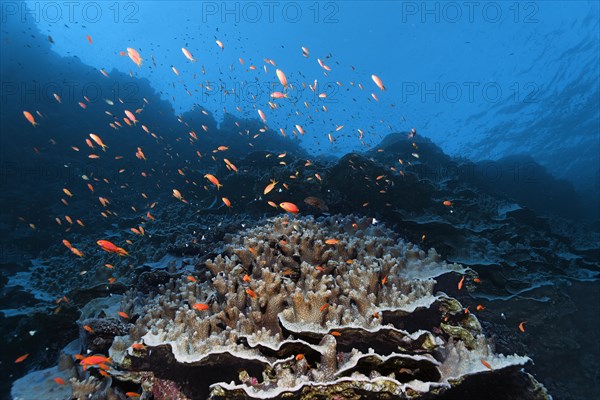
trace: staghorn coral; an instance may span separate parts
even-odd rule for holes
[[[335,216],[321,219],[280,217],[236,235],[226,235],[223,253],[205,262],[207,274],[202,281],[174,280],[159,288],[159,293],[135,312],[140,315],[129,335],[116,340],[110,352],[116,368],[133,380],[137,377],[162,374],[161,379],[179,376],[181,391],[190,397],[273,398],[289,395],[293,398],[374,395],[402,398],[420,398],[443,393],[463,384],[465,376],[486,374],[492,382],[496,371],[506,370],[515,372],[530,359],[526,357],[496,355],[481,331],[481,326],[474,316],[465,312],[459,302],[436,290],[436,278],[449,273],[471,273],[461,265],[444,263],[433,249],[426,252],[395,237],[394,233],[368,219]],[[148,348],[141,350],[125,346],[142,341]],[[199,302],[207,306],[200,312],[193,306]]]

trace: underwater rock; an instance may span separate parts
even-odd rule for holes
[[[32,372],[15,381],[12,387],[11,394],[13,400],[40,400],[38,399],[53,400],[68,399],[72,398],[72,389],[70,385],[59,385],[53,379],[59,378],[68,383],[70,377],[67,371],[63,371],[57,366],[50,368]]]
[[[206,279],[193,282],[183,277],[159,286],[159,292],[140,304],[135,291],[128,292],[129,300],[123,300],[140,315],[129,334],[115,339],[109,353],[113,359],[114,378],[141,383],[161,379],[173,381],[185,396],[192,398],[324,398],[370,396],[382,398],[434,398],[467,384],[473,375],[492,385],[503,374],[524,375],[518,370],[531,360],[527,357],[496,354],[475,316],[466,312],[459,302],[439,291],[436,279],[445,276],[473,277],[473,272],[458,264],[446,264],[434,250],[425,251],[400,239],[390,230],[365,218],[335,216],[321,219],[281,217],[233,235],[226,235],[223,253],[204,262]],[[512,390],[528,393],[535,381],[524,380],[532,383]],[[522,398],[541,399],[548,398],[541,395]]]
[[[128,325],[111,318],[104,318],[102,319],[87,319],[81,322],[82,326],[87,326],[90,330],[84,330],[83,327],[81,333],[84,337],[83,344],[84,346],[90,354],[106,354],[112,344],[115,336],[121,336],[126,334],[128,330]]]

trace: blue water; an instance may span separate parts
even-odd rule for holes
[[[43,34],[51,34],[56,41],[51,50],[62,56],[74,56],[91,67],[122,71],[146,79],[179,114],[200,103],[220,120],[225,109],[239,116],[258,117],[254,108],[264,105],[277,81],[273,65],[265,74],[263,58],[273,59],[296,88],[277,112],[267,112],[269,126],[290,133],[296,123],[302,123],[306,133],[301,142],[310,153],[343,154],[351,150],[364,149],[356,129],[363,129],[365,145],[374,145],[389,132],[416,128],[452,155],[462,155],[476,160],[497,159],[510,154],[528,153],[556,177],[568,179],[582,192],[597,191],[600,146],[599,137],[599,2],[437,2],[385,1],[363,2],[169,2],[128,2],[68,7],[29,1],[32,13],[14,12],[6,1],[3,16],[11,23],[18,18],[33,19]],[[138,49],[145,61],[140,69],[127,58],[115,55],[129,46]],[[319,100],[310,89],[301,87],[301,82],[310,83],[317,79],[319,92],[328,96]],[[328,108],[328,112],[314,112],[301,106],[304,100]],[[381,77],[387,90],[382,93],[370,80],[372,73]],[[180,51],[185,46],[199,62],[191,64]],[[318,57],[333,69],[326,75],[317,62]],[[215,91],[199,88],[199,83],[208,81]],[[332,132],[336,141],[332,146],[325,134]],[[310,51],[309,58],[302,57],[302,45]],[[216,38],[226,45],[223,51],[214,43]],[[238,93],[224,95],[217,87]],[[158,65],[154,69],[149,55],[153,55]],[[84,39],[86,35],[93,37],[93,46]],[[171,64],[179,70],[178,78],[170,68]],[[380,98],[376,103],[371,97],[372,91]],[[245,71],[253,63],[257,71]],[[185,88],[194,92],[194,96],[186,95]],[[344,125],[343,131],[335,132],[338,125]],[[207,75],[199,74],[203,65]]]
[[[3,358],[0,395],[13,381],[31,371],[54,365],[63,339],[78,337],[77,316],[69,315],[59,327],[52,317],[38,324],[32,315],[65,293],[96,285],[86,259],[75,258],[60,244],[62,239],[91,243],[83,252],[94,252],[96,239],[109,234],[125,239],[139,214],[180,204],[170,193],[176,187],[190,206],[227,221],[238,214],[255,218],[280,212],[266,206],[262,188],[289,162],[310,169],[310,181],[283,175],[275,196],[295,195],[303,213],[321,213],[327,209],[304,206],[304,196],[339,194],[330,211],[375,215],[414,241],[427,235],[438,242],[441,256],[492,271],[482,279],[493,287],[471,296],[486,302],[494,318],[509,318],[513,343],[517,316],[528,319],[527,312],[556,316],[558,326],[531,351],[546,361],[552,348],[566,349],[572,342],[549,343],[563,327],[589,338],[598,312],[597,232],[600,215],[600,3],[596,1],[273,1],[120,1],[116,2],[1,1],[0,6],[0,233],[0,307],[8,357]],[[337,159],[355,151],[378,163],[384,172],[365,171],[365,187],[360,175],[351,190],[328,189]],[[595,374],[589,393],[598,388],[596,361],[587,362],[579,348],[569,355],[591,369],[574,364],[562,381],[542,366],[540,380],[562,395]],[[45,271],[58,247],[71,258],[52,288],[31,286],[33,270]],[[420,178],[406,181],[410,191],[391,199],[369,190],[382,187],[391,192],[404,171]],[[34,335],[17,338],[19,330],[47,332],[49,351],[41,356]],[[203,175],[209,171],[228,183],[217,194]],[[256,165],[272,168],[253,182],[244,181]],[[108,145],[107,153],[86,143],[94,132]],[[224,156],[247,170],[238,175],[221,163]],[[532,214],[573,218],[563,223],[536,220]],[[130,128],[123,119],[125,110],[134,112],[140,122]],[[14,366],[13,360],[27,349],[32,355],[28,362]],[[139,68],[127,54],[127,48],[134,48],[143,59]],[[524,236],[504,228],[512,223],[527,230]],[[460,200],[450,207],[439,204],[453,195]],[[555,303],[574,312],[563,319]],[[518,249],[505,260],[499,248]],[[277,77],[278,68],[287,76],[287,89]],[[220,202],[227,195],[235,206],[229,210]],[[98,196],[111,199],[110,208],[99,205]],[[526,238],[537,244],[529,248],[517,248]],[[32,126],[22,112],[29,111],[38,125]],[[371,75],[379,76],[386,90],[378,88]],[[460,201],[476,210],[469,214],[462,211]],[[169,254],[180,269],[181,254]],[[519,302],[539,303],[523,311]],[[66,214],[83,224],[67,224]],[[485,246],[497,230],[494,247]],[[481,194],[492,203],[476,204]],[[272,98],[273,92],[285,92],[285,98]],[[189,50],[195,61],[191,62],[181,50]],[[279,189],[286,183],[293,187],[289,192]],[[252,150],[272,151],[267,157]],[[442,237],[446,229],[457,236]],[[123,128],[109,127],[118,120]],[[117,214],[102,215],[109,208]]]

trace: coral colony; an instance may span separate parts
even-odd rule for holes
[[[278,398],[360,398],[369,394],[381,398],[430,398],[470,384],[497,384],[497,375],[509,376],[523,398],[539,399],[548,398],[545,390],[520,368],[530,360],[525,356],[495,354],[476,317],[437,287],[444,276],[462,277],[459,286],[476,278],[473,271],[458,264],[446,264],[432,248],[427,253],[411,243],[405,242],[381,224],[373,224],[373,219],[333,216],[320,218],[284,216],[266,221],[262,224],[226,237],[222,253],[205,261],[203,274],[172,279],[148,297],[133,288],[122,298],[120,308],[130,321],[125,323],[107,319],[86,321],[92,332],[112,332],[114,339],[108,351],[110,359],[103,364],[111,369],[111,379],[100,381],[93,376],[102,369],[92,365],[83,372],[80,363],[70,366],[63,356],[62,373],[68,376],[74,397],[115,398],[119,390],[106,382],[115,379],[143,388],[157,399],[217,398],[253,399]]]

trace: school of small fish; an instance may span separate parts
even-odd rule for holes
[[[145,99],[140,108],[117,110],[124,102],[119,98],[115,100],[105,99],[101,104],[109,107],[103,111],[111,120],[106,126],[98,127],[97,133],[87,131],[84,143],[67,144],[76,153],[83,153],[87,147],[89,153],[84,156],[91,160],[118,160],[126,157],[119,152],[119,136],[111,135],[111,131],[138,130],[158,141],[164,140],[144,118],[144,110],[149,101]],[[264,106],[254,106],[254,113],[264,126],[256,133],[240,132],[241,136],[258,137],[269,129],[267,125],[271,118],[283,106],[277,101],[287,99],[294,94],[297,86],[307,87],[320,99],[326,99],[328,95],[317,79],[307,79],[302,72],[291,72],[279,67],[273,59],[264,58],[263,68],[265,75],[273,77],[270,94]],[[189,199],[197,186],[208,191],[221,191],[228,177],[212,171],[201,171],[202,181],[186,178],[194,173],[190,164],[183,164],[176,170],[177,174],[187,179],[188,187],[171,188],[173,199],[191,206]],[[270,196],[274,193],[286,193],[301,175],[299,170],[285,181],[267,177],[256,185],[256,198],[281,212],[295,215],[302,211],[291,199],[277,203]],[[140,211],[143,217],[142,222],[128,228],[136,237],[131,240],[113,239],[117,244],[107,239],[99,238],[96,242],[100,250],[118,258],[128,256],[127,246],[133,244],[132,240],[145,240],[147,225],[156,219],[149,213],[158,203],[148,202],[146,209]],[[101,217],[108,219],[119,215],[113,208],[113,191],[107,188],[111,183],[109,178],[83,175],[84,190],[98,197]],[[184,46],[175,63],[197,66],[199,75],[207,72],[201,62],[210,65],[210,55],[198,48],[189,49]],[[125,51],[118,51],[119,56],[126,56],[139,68],[158,68],[153,54],[127,46]],[[84,368],[97,368],[102,375],[109,376],[111,360],[108,356],[97,355],[74,356]],[[362,144],[366,131],[360,128],[355,131],[359,134],[348,133],[349,129],[345,124],[332,124],[330,132],[323,132],[323,136],[333,145],[340,139],[340,135],[355,136]],[[152,152],[146,153],[138,146],[135,156],[142,169],[141,178],[151,177],[159,167],[152,158]],[[209,154],[216,163],[224,163],[230,175],[238,173],[238,167],[222,155],[227,153],[230,147],[225,142]],[[294,121],[291,127],[278,127],[276,131],[286,138],[286,132],[299,137],[306,135],[308,123],[313,117],[309,116],[302,125]],[[60,201],[67,208],[71,200],[81,196],[82,189],[73,184],[62,189]],[[56,224],[66,227],[65,233],[70,233],[74,224],[85,227],[84,221],[67,215],[55,216]],[[44,118],[42,112],[23,110],[26,127],[31,125],[30,129],[37,129]],[[334,73],[334,61],[331,55],[316,60],[325,78]],[[380,187],[380,193],[386,193],[385,184],[389,182],[387,174],[365,177],[369,183]],[[324,201],[314,196],[310,196],[301,201],[307,206],[327,211],[328,207]],[[231,197],[219,196],[223,206],[233,211],[246,200]],[[76,257],[85,258],[87,253],[94,250],[84,247],[86,254],[73,245],[66,237],[61,243]],[[378,75],[371,74],[370,78],[383,97],[390,92]],[[409,160],[398,160],[398,165],[390,167],[390,172],[404,176],[403,168],[413,165]],[[195,303],[190,306],[201,315],[213,311],[210,303]],[[202,140],[201,133],[188,130],[187,139],[191,146]],[[93,112],[89,99],[85,98],[77,102],[82,112]],[[328,177],[315,173],[304,178],[325,185]],[[447,211],[452,212],[458,206],[453,200],[445,199],[440,201]],[[287,153],[265,155],[277,160],[285,168]],[[325,239],[326,246],[345,246],[336,238]],[[228,54],[224,42],[216,38],[215,42],[221,54]],[[310,60],[311,54],[307,47],[301,47],[299,56]],[[53,93],[57,106],[66,106],[65,102],[58,93]],[[185,75],[173,64],[169,66],[176,77],[181,78]],[[260,295],[250,289],[245,289],[247,296],[251,299],[257,299]],[[88,44],[95,46],[102,38],[87,36]],[[461,291],[467,282],[463,275],[457,283],[457,290]],[[13,361],[18,364],[26,361],[30,353],[25,353]],[[357,82],[349,82],[350,86],[363,90],[368,85]],[[218,90],[207,81],[199,84],[209,91]],[[479,304],[474,308],[478,312],[491,312],[486,306]],[[128,322],[132,317],[120,310],[117,315]],[[412,142],[415,152],[411,154],[416,160],[420,158],[417,145]],[[327,106],[314,107],[316,112],[327,113]],[[518,330],[524,334],[526,320],[517,325]],[[246,69],[249,74],[259,67],[251,63]],[[127,398],[141,397],[137,392],[127,392]],[[192,285],[198,280],[192,274],[186,278]],[[65,385],[64,379],[57,377],[53,380],[59,385]],[[378,102],[380,98],[373,92],[368,99]],[[494,368],[482,358],[481,363],[488,369]],[[247,62],[239,56],[239,64],[245,68]],[[245,283],[252,279],[247,274],[240,279]],[[407,139],[412,140],[416,134],[414,127]],[[90,326],[84,325],[83,329],[90,333],[94,332]],[[380,283],[386,285],[388,276],[382,276]],[[138,342],[133,348],[139,350],[145,346]],[[139,195],[149,201],[150,192]],[[101,68],[101,74],[109,79],[108,72]],[[312,106],[305,102],[299,106],[308,109]],[[304,354],[296,354],[296,360],[304,359]],[[476,284],[482,283],[478,277],[471,280]],[[330,305],[326,304],[319,309],[324,312]],[[340,336],[341,332],[331,331],[331,335]],[[105,267],[112,270],[113,264],[106,263]],[[179,117],[179,121],[187,128],[187,123]],[[208,156],[197,151],[198,158]],[[306,167],[313,165],[310,160],[306,160]],[[110,277],[108,283],[114,283],[116,278]],[[29,227],[35,230],[36,226],[30,222]],[[202,125],[203,131],[208,132],[209,128]],[[291,115],[301,116],[300,110]],[[469,307],[465,307],[465,313],[469,313]],[[421,241],[427,240],[423,233]],[[66,297],[59,301],[69,301]],[[156,190],[162,189],[157,185]]]

